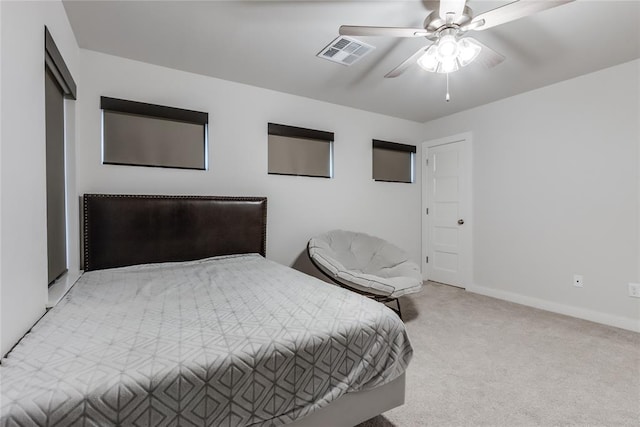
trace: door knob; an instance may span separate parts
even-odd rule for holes
[[[463,225],[464,224],[464,220],[463,219],[460,219],[456,222],[460,225]]]

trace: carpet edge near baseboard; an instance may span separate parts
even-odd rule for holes
[[[627,330],[640,333],[640,319],[635,319],[596,311],[541,299],[511,292],[475,285],[466,286],[466,291],[535,308],[555,313],[569,316]]]

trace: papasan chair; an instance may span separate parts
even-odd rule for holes
[[[420,291],[423,283],[419,266],[411,260],[406,252],[394,245],[380,238],[357,232],[338,230],[333,230],[311,238],[308,243],[307,248],[310,258],[316,267],[336,284],[384,303],[394,303],[398,306],[396,312],[402,318],[398,297]]]

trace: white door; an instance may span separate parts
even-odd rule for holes
[[[425,279],[464,288],[469,283],[471,272],[470,192],[469,148],[470,136],[433,141],[426,144],[424,164],[426,168],[425,179],[423,188],[425,236],[423,245],[426,256],[423,262]]]

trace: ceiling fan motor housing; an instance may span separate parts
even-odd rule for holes
[[[438,39],[444,31],[451,30],[455,30],[456,33],[460,32],[461,27],[465,26],[471,22],[473,18],[473,10],[467,6],[465,6],[462,14],[453,16],[445,21],[445,20],[440,17],[438,11],[432,11],[426,18],[424,22],[424,28],[433,35],[426,36],[426,38],[434,41]]]

